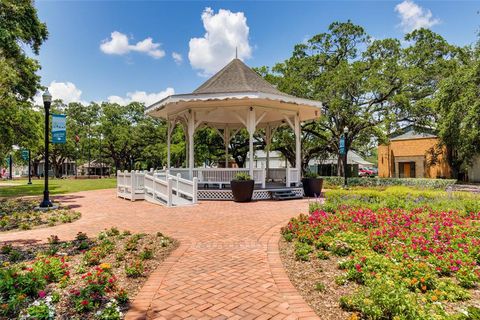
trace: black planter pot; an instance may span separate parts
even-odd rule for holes
[[[253,193],[254,185],[254,180],[233,180],[230,182],[234,200],[236,202],[247,202],[251,201]]]
[[[305,197],[319,197],[321,193],[323,184],[323,179],[321,178],[302,178],[302,183]]]

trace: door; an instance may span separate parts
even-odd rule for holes
[[[411,169],[410,164],[408,161],[407,163],[403,163],[403,168],[404,178],[409,178],[411,177],[410,173],[411,175]]]

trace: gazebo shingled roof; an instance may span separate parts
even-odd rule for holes
[[[253,70],[247,66],[239,59],[233,59],[233,60],[199,87],[193,91],[194,94],[211,93],[225,93],[248,92],[261,92],[282,95],[286,95],[269,83]]]

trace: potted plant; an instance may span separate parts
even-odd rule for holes
[[[234,200],[236,202],[247,202],[251,201],[254,187],[254,181],[249,174],[245,173],[239,173],[235,175],[234,179],[230,182]]]
[[[312,172],[307,172],[302,179],[302,183],[305,197],[316,197],[320,196],[322,189],[323,183],[323,179],[319,177],[320,176],[316,173]]]

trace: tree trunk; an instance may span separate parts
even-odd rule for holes
[[[337,176],[343,176],[343,163],[342,154],[341,156],[338,152],[337,157],[338,155],[337,164]]]

